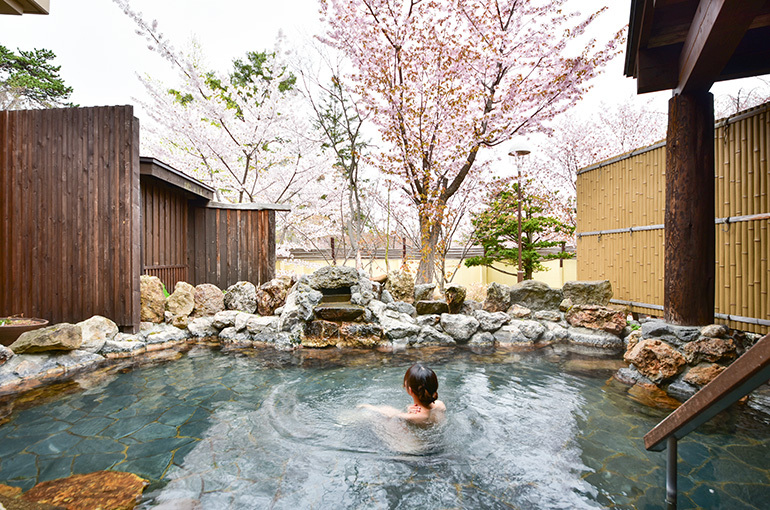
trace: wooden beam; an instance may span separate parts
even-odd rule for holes
[[[676,87],[678,83],[678,64],[681,44],[676,45],[639,50],[637,57],[637,91],[639,94],[672,89]]]
[[[670,436],[680,439],[722,411],[759,386],[767,382],[770,377],[770,335],[766,335],[731,365],[644,436],[645,449],[649,450],[660,451],[666,448],[666,439]]]
[[[713,95],[707,92],[676,95],[669,101],[669,120],[666,149],[664,260],[664,317],[667,322],[680,325],[701,326],[713,323],[715,288],[715,235],[714,122]]]
[[[675,93],[698,91],[707,91],[721,73],[724,67],[730,59],[749,27],[765,5],[765,0],[700,0],[698,7],[683,47],[679,63],[679,78]]]

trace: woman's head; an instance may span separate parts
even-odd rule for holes
[[[437,400],[438,379],[434,372],[429,368],[420,363],[416,363],[408,369],[404,377],[404,385],[417,399],[422,405],[427,407]]]

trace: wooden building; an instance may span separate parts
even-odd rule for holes
[[[139,157],[139,124],[130,106],[0,112],[0,213],[4,217],[0,229],[0,316],[20,315],[47,318],[51,322],[77,322],[98,314],[110,318],[129,331],[139,326],[140,298],[140,273],[159,275],[170,292],[179,279],[193,284],[212,283],[223,288],[243,279],[258,285],[272,278],[275,270],[275,212],[289,207],[266,204],[231,205],[212,202],[214,190],[154,159]]]

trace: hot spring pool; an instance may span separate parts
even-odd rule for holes
[[[607,383],[610,372],[574,372],[575,360],[550,350],[525,355],[498,351],[480,355],[461,349],[413,351],[393,354],[331,351],[287,353],[264,350],[226,354],[197,347],[175,362],[113,373],[96,386],[59,396],[40,405],[12,413],[0,429],[0,482],[28,489],[40,481],[105,469],[129,471],[152,480],[140,508],[289,508],[294,510],[309,508],[661,508],[664,498],[665,454],[645,452],[641,437],[667,414],[634,402],[623,387]],[[748,408],[719,417],[713,424],[679,442],[679,508],[766,508],[770,495],[770,426]],[[427,362],[439,374],[439,396],[449,407],[444,424],[422,431],[355,409],[360,402],[405,406],[411,402],[401,387],[404,370],[417,359]]]

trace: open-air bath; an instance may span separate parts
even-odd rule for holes
[[[665,457],[644,450],[641,437],[669,412],[630,400],[625,388],[610,381],[612,360],[583,358],[552,347],[525,354],[493,349],[475,352],[467,348],[430,348],[392,353],[335,350],[282,352],[266,349],[223,352],[197,346],[172,363],[122,370],[93,385],[84,380],[79,391],[65,392],[40,405],[14,411],[0,430],[0,482],[28,489],[40,481],[106,469],[131,472],[151,480],[139,507],[143,508],[660,508],[664,497]],[[743,406],[686,438],[680,445],[680,508],[761,508],[768,498],[769,423],[750,406]],[[356,407],[362,403],[407,408],[413,400],[403,389],[404,371],[418,360],[426,361],[438,375],[441,400],[447,404],[446,420],[431,427],[414,427]]]

